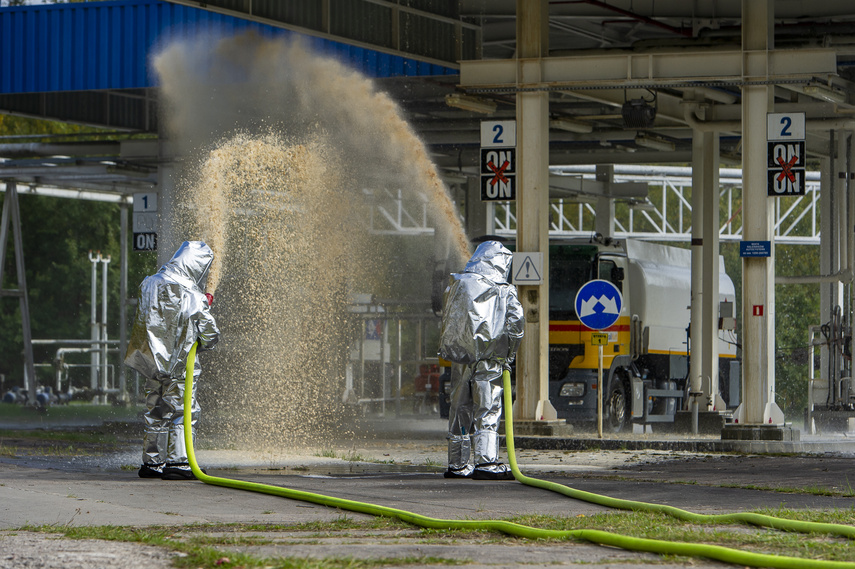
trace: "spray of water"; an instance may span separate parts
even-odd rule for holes
[[[454,207],[425,149],[388,96],[375,90],[371,81],[331,59],[315,56],[298,44],[246,35],[175,43],[165,48],[153,62],[161,81],[167,132],[179,155],[187,157],[171,204],[177,239],[203,238],[215,251],[215,262],[208,279],[208,291],[216,291],[214,308],[224,337],[220,347],[209,358],[199,394],[206,411],[205,430],[227,436],[225,443],[272,447],[318,445],[354,422],[341,400],[344,389],[344,371],[350,348],[363,328],[347,306],[352,293],[370,293],[386,298],[428,298],[432,259],[440,241],[451,243],[450,254],[458,265],[468,257],[468,243]],[[428,238],[379,236],[369,228],[372,206],[389,195],[400,196],[406,208],[425,204],[436,235]]]

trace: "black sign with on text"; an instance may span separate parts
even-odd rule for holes
[[[153,251],[157,250],[157,233],[133,233],[133,251]]]
[[[481,148],[481,201],[508,201],[515,200],[515,186],[516,148]]]
[[[796,196],[805,194],[805,141],[790,141],[786,142],[774,141],[768,143],[767,177],[768,181],[767,196]]]

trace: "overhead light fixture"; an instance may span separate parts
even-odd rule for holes
[[[558,117],[560,118],[550,119],[549,124],[550,128],[579,133],[591,133],[593,129],[591,124],[575,120],[565,117]]]
[[[846,93],[840,90],[818,83],[811,83],[803,86],[803,92],[808,95],[828,102],[837,103],[843,103],[847,101]]]
[[[446,95],[445,101],[446,105],[464,110],[487,114],[491,114],[496,111],[497,105],[494,101],[472,96],[455,93]]]
[[[628,201],[629,207],[634,210],[639,211],[656,212],[657,208],[654,204],[650,202],[647,197],[640,199],[632,199]]]
[[[644,133],[638,133],[635,138],[636,145],[652,149],[664,151],[675,151],[675,146],[674,142],[655,136]]]
[[[633,129],[646,128],[651,126],[655,119],[657,111],[655,97],[652,105],[643,98],[627,100],[622,106],[621,113],[625,127]]]

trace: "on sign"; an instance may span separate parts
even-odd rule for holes
[[[803,141],[779,142],[772,141],[768,142],[767,162],[768,182],[768,188],[767,195],[771,196],[794,195],[805,195],[805,142]]]
[[[481,148],[481,195],[482,201],[497,200],[515,200],[515,148]]]
[[[133,251],[153,251],[157,250],[157,233],[134,233],[133,238]]]

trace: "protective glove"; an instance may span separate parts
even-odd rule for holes
[[[210,309],[213,303],[213,295],[210,293],[206,293],[208,292],[204,293],[208,303]]]

